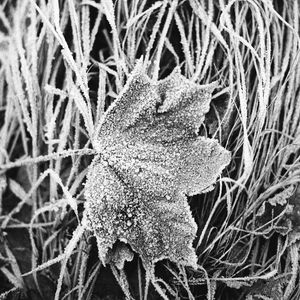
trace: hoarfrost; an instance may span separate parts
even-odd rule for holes
[[[85,193],[86,201],[85,217],[86,226],[96,235],[100,259],[105,263],[108,252],[117,240],[127,243],[140,255],[146,270],[150,270],[158,260],[167,259],[185,265],[197,267],[197,259],[192,244],[197,228],[186,199],[186,195],[194,195],[210,188],[222,170],[230,162],[230,154],[214,140],[198,136],[197,132],[208,110],[214,85],[203,86],[195,84],[180,74],[180,70],[176,68],[170,76],[163,80],[154,82],[142,71],[142,66],[138,64],[119,97],[106,112],[93,142],[95,148],[99,153],[90,167],[87,179]]]

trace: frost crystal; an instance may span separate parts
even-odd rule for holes
[[[90,167],[87,179],[85,194],[86,199],[85,220],[87,227],[92,230],[97,239],[100,260],[105,262],[109,251],[117,240],[129,244],[133,250],[139,254],[146,269],[150,270],[157,261],[167,259],[185,265],[196,267],[197,259],[192,244],[197,228],[187,202],[186,195],[194,195],[210,188],[222,170],[230,162],[230,154],[214,140],[198,136],[197,132],[209,107],[213,85],[205,86],[197,85],[181,75],[177,67],[170,76],[163,80],[154,82],[142,71],[140,67],[136,67],[119,97],[106,112],[94,141],[94,147],[99,153]]]

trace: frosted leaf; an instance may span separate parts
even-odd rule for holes
[[[255,283],[252,286],[249,290],[249,294],[248,295],[254,297],[251,299],[264,299],[279,300],[284,299],[283,288],[289,281],[289,277],[284,277],[280,278],[271,278],[267,281],[261,280],[259,280]]]
[[[185,265],[196,267],[197,261],[192,244],[197,228],[187,202],[186,195],[194,195],[210,188],[222,170],[230,162],[230,154],[214,140],[198,136],[197,132],[208,110],[212,91],[215,85],[201,86],[193,83],[180,74],[178,68],[164,80],[153,82],[138,66],[133,72],[122,92],[105,114],[93,144],[99,155],[94,160],[88,172],[85,193],[86,200],[85,219],[88,228],[92,230],[97,239],[100,260],[105,262],[107,254],[117,240],[127,243],[140,255],[146,270],[151,270],[156,261],[167,259]]]
[[[299,220],[299,215],[297,213],[299,208],[295,204],[295,187],[292,185],[287,187],[270,198],[263,202],[256,213],[255,228],[262,228],[266,232],[272,234],[274,230],[283,235],[285,235],[291,230],[291,226],[296,231],[300,223],[297,220],[297,214]],[[251,228],[252,224],[249,223],[247,228]],[[285,211],[284,215],[281,214]],[[279,218],[277,217],[283,215]]]
[[[120,270],[122,270],[126,261],[132,261],[134,257],[134,254],[125,243],[121,243],[112,249],[110,249],[108,253],[106,258],[108,263],[112,263]]]
[[[279,205],[283,206],[287,204],[287,200],[292,196],[295,190],[295,187],[291,185],[291,186],[288,187],[281,192],[278,193],[267,201],[273,206]]]

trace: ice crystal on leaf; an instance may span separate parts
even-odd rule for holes
[[[100,259],[105,263],[108,252],[117,240],[129,244],[133,250],[139,254],[147,271],[153,267],[154,263],[165,258],[181,264],[196,267],[197,259],[192,244],[197,228],[186,199],[186,195],[194,195],[210,188],[222,170],[230,162],[230,154],[214,140],[198,136],[197,132],[208,110],[214,84],[205,86],[197,85],[181,75],[178,67],[165,80],[153,81],[143,72],[142,64],[138,64],[119,97],[106,112],[93,142],[95,149],[100,152],[90,167],[87,179],[85,194],[86,199],[85,220],[87,227],[96,235]]]

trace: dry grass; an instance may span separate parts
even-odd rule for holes
[[[120,286],[135,299],[270,299],[300,299],[299,270],[299,199],[300,163],[299,159],[300,139],[300,104],[299,19],[300,9],[297,1],[248,0],[244,1],[205,0],[153,1],[136,0],[128,1],[59,1],[8,1],[0,3],[0,216],[1,228],[0,285],[1,299],[9,299],[10,295],[19,295],[23,299],[40,299],[40,292],[45,299],[53,299],[57,284],[62,286],[62,293],[56,293],[57,299],[113,299],[123,298]],[[199,258],[197,271],[183,268],[167,262],[158,263],[157,278],[146,295],[144,291],[144,272],[138,257],[121,272],[114,268],[104,268],[97,258],[95,241],[86,232],[80,240],[75,229],[81,220],[84,200],[83,192],[87,167],[95,153],[91,148],[91,140],[103,113],[120,92],[136,62],[142,55],[146,59],[148,75],[155,79],[165,77],[179,64],[183,74],[199,83],[207,83],[218,80],[220,84],[215,94],[205,133],[218,139],[232,154],[232,161],[214,191],[192,198],[190,202],[199,230],[195,245]],[[59,276],[60,261],[67,256],[62,265],[64,277]],[[42,270],[35,268],[44,263]]]

